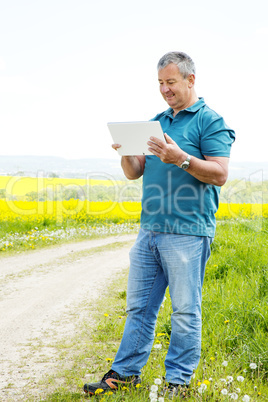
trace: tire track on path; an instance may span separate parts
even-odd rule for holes
[[[0,330],[0,401],[23,401],[25,389],[32,387],[45,375],[51,372],[57,364],[57,357],[51,348],[43,349],[47,354],[46,358],[39,362],[30,355],[33,343],[45,342],[48,346],[50,341],[63,340],[73,335],[77,324],[75,314],[77,306],[96,300],[106,288],[108,283],[112,281],[116,275],[128,268],[129,262],[129,250],[136,237],[136,234],[118,236],[63,245],[52,248],[0,259],[0,317],[1,321]],[[35,358],[41,352],[37,350]],[[49,334],[54,334],[52,339]]]

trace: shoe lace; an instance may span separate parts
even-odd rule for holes
[[[118,379],[119,377],[118,373],[114,372],[116,371],[110,370],[103,376],[102,381],[104,381],[108,378],[114,378]]]

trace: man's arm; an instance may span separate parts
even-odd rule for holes
[[[216,157],[204,156],[206,160],[202,160],[198,158],[191,156],[190,166],[186,171],[202,182],[209,184],[212,184],[218,186],[223,186],[228,178],[228,171],[229,157]]]
[[[219,186],[224,185],[228,177],[228,169],[229,157],[218,157],[204,156],[206,160],[204,160],[191,156],[190,166],[187,170],[187,172],[202,182]],[[181,149],[166,133],[165,135],[166,139],[166,143],[154,137],[147,143],[150,147],[149,149],[152,153],[160,158],[163,163],[172,163],[179,166],[186,160],[188,154]]]
[[[121,161],[121,165],[125,175],[129,180],[133,180],[137,179],[143,175],[145,164],[145,156],[140,155],[142,156],[122,156]],[[122,146],[119,144],[112,144],[112,148],[116,150]]]
[[[123,169],[125,175],[129,180],[133,180],[137,179],[143,175],[145,163],[145,156],[122,156],[121,161],[121,165]]]

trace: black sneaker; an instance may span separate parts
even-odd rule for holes
[[[169,383],[168,386],[164,387],[164,388],[161,394],[164,396],[169,397],[167,398],[172,399],[178,396],[182,399],[187,398],[188,394],[188,386],[186,385],[177,384]]]
[[[136,375],[130,376],[129,377],[121,376],[113,370],[109,370],[103,377],[101,381],[96,383],[89,383],[84,385],[84,391],[90,395],[103,394],[110,391],[116,391],[120,387],[128,387],[135,386],[141,383],[140,377]]]

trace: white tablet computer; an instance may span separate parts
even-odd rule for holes
[[[109,129],[114,143],[120,144],[122,146],[118,149],[118,153],[123,156],[124,155],[153,155],[148,149],[148,142],[151,136],[156,137],[164,141],[166,141],[159,121],[141,121],[139,122],[131,122],[107,123]]]

